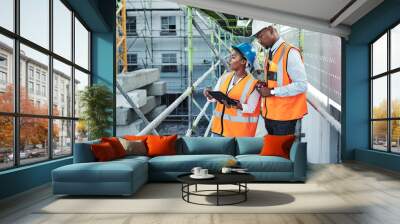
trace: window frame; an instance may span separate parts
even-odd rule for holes
[[[92,31],[79,15],[72,8],[65,0],[58,0],[63,4],[71,11],[71,16],[70,20],[72,28],[71,33],[71,59],[68,59],[54,52],[53,40],[53,23],[54,19],[53,14],[53,0],[49,0],[49,45],[48,49],[20,35],[20,0],[15,0],[13,5],[14,15],[13,32],[0,26],[0,35],[12,39],[13,43],[12,66],[12,73],[14,81],[14,87],[13,112],[4,112],[0,111],[0,116],[5,117],[11,117],[13,121],[13,166],[0,168],[0,172],[40,163],[56,159],[56,160],[73,156],[75,137],[75,126],[80,117],[75,117],[75,107],[70,108],[72,111],[70,116],[61,116],[53,115],[53,77],[54,73],[53,68],[53,59],[57,60],[67,65],[71,66],[71,84],[75,83],[75,69],[87,74],[89,78],[88,86],[91,86],[93,79],[91,69],[92,62],[91,59],[91,53],[92,45],[91,41]],[[47,145],[48,156],[37,162],[27,163],[22,164],[20,157],[20,118],[42,118],[47,119],[48,125],[47,143],[53,143],[53,121],[60,120],[71,121],[71,154],[60,156],[53,155],[55,147],[51,144]],[[20,47],[22,44],[39,52],[48,56],[48,83],[45,88],[48,93],[44,93],[49,97],[47,101],[49,109],[48,113],[45,115],[20,113],[20,91],[21,87],[20,72],[21,56]],[[88,32],[88,70],[75,63],[75,18],[81,23]],[[36,85],[36,70],[34,66],[33,79],[31,79],[30,74],[26,72],[26,82],[33,81]],[[72,99],[72,106],[75,102],[75,85],[71,85]],[[27,62],[27,72],[30,65]],[[39,83],[41,83],[41,79],[38,79]]]
[[[136,15],[134,16],[127,16],[126,23],[126,30],[127,36],[135,36],[139,35],[137,33],[137,17]],[[134,29],[131,28],[134,26]]]
[[[174,15],[169,15],[165,16],[161,16],[160,19],[160,24],[161,28],[160,35],[163,36],[173,36],[177,35],[177,31],[176,16]],[[173,18],[174,18],[175,24],[175,29],[171,29],[170,26],[171,26],[170,19]],[[168,22],[167,24],[164,24],[163,21],[164,18],[167,18]],[[168,26],[168,29],[164,28],[165,25]]]
[[[400,21],[398,21],[389,27],[383,32],[379,35],[368,44],[369,50],[369,108],[369,140],[370,150],[388,153],[395,154],[400,154],[400,152],[396,152],[392,151],[392,121],[396,121],[400,120],[400,117],[392,117],[392,100],[391,96],[392,86],[391,82],[392,76],[400,72],[400,67],[395,68],[391,69],[391,50],[392,52],[391,43],[391,30],[400,25]],[[386,77],[387,94],[387,103],[386,108],[387,112],[385,118],[373,118],[373,81],[382,77]],[[387,35],[387,53],[387,60],[386,71],[375,75],[373,73],[373,44],[385,35]],[[386,143],[386,150],[381,150],[374,148],[373,123],[377,121],[386,121],[386,136],[387,134]]]
[[[161,56],[161,72],[170,73],[174,73],[178,72],[178,68],[177,59],[178,56],[177,53],[162,53]],[[171,61],[175,61],[176,62],[171,62]],[[170,60],[173,59],[175,60]]]

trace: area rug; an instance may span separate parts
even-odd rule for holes
[[[74,197],[70,196],[56,197],[55,200],[41,207],[36,213],[73,214],[101,214],[150,213],[360,213],[360,208],[357,204],[347,202],[333,193],[316,184],[286,184],[278,183],[266,184],[262,183],[258,184],[248,184],[249,189],[247,201],[236,205],[216,206],[208,206],[192,204],[183,201],[181,195],[181,185],[176,183],[152,183],[144,185],[135,195],[129,197]],[[199,197],[201,196],[191,196],[191,200],[198,203],[212,204],[216,202],[215,196]],[[215,189],[214,185],[201,185],[197,190],[208,190]],[[229,197],[224,197],[222,203],[228,203],[241,198]],[[224,187],[229,190],[233,187]]]

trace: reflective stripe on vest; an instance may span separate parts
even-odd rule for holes
[[[253,113],[243,113],[240,109],[232,108],[226,108],[222,103],[217,102],[213,115],[211,131],[215,133],[220,135],[232,137],[241,136],[246,136],[250,137],[255,135],[256,130],[258,121],[259,111],[259,104]],[[233,77],[234,73],[228,73],[224,79],[221,82],[219,90],[224,93],[228,95],[230,98],[238,100],[243,104],[246,103],[250,95],[254,89],[257,82],[250,74],[240,80],[228,91],[229,85]]]
[[[262,97],[262,105],[261,112],[262,116],[268,119],[285,121],[289,120],[293,120],[302,118],[307,112],[306,93],[302,93],[294,96],[278,97],[280,96]],[[267,82],[267,86],[270,88],[285,86],[292,83],[289,75],[287,71],[287,61],[289,52],[292,48],[298,50],[298,49],[290,45],[285,42],[283,42],[277,49],[272,61],[278,65],[278,67],[280,63],[282,66],[282,72],[277,72],[277,76],[276,80],[272,81],[267,79],[270,78],[266,72],[266,69],[264,69],[265,75],[265,79]]]

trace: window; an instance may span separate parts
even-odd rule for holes
[[[28,75],[29,75],[29,79],[32,80],[34,79],[34,70],[32,66],[29,66]]]
[[[0,112],[14,112],[14,79],[13,77],[14,75],[12,67],[12,62],[14,47],[13,40],[5,36],[0,33]],[[2,14],[2,9],[0,9],[0,14]],[[0,15],[0,19],[1,21],[2,15]],[[1,159],[0,162],[1,165]],[[0,138],[1,140],[1,135]]]
[[[75,18],[75,62],[80,66],[85,69],[89,69],[89,32],[77,18]]]
[[[72,34],[72,21],[71,23],[72,16],[72,12],[59,0],[53,0],[53,46],[53,51],[66,59],[71,60]]]
[[[73,85],[72,84],[72,70],[71,66],[69,66],[55,59],[53,61],[54,68],[53,71],[53,89],[54,93],[53,98],[53,114],[56,115],[60,115],[70,117],[72,117],[72,107],[71,109],[72,101],[72,90],[69,86]],[[61,95],[60,98],[61,102],[64,103],[64,96],[67,96],[68,101],[65,113],[61,113],[61,108],[59,107],[63,106],[63,104],[59,104],[60,102],[58,101],[59,97],[59,93]],[[63,87],[65,82],[70,83],[67,88]]]
[[[7,56],[4,54],[0,53],[0,92],[3,93],[7,91],[7,83],[8,85],[7,77],[7,73],[8,65]]]
[[[176,17],[174,16],[162,16],[161,19],[161,30],[160,35],[176,35]]]
[[[36,84],[36,95],[40,95],[40,84]]]
[[[177,72],[177,59],[176,54],[172,53],[173,54],[162,54],[162,64],[161,71],[164,72]]]
[[[370,45],[371,57],[371,142],[371,149],[396,153],[400,153],[400,93],[398,87],[400,84],[400,62],[399,58],[400,54],[400,25],[390,29]]]
[[[14,0],[1,0],[0,15],[0,26],[11,31],[15,30],[14,29],[13,16],[14,18],[14,3],[13,5]]]
[[[78,94],[83,87],[90,85],[90,32],[75,14],[68,5],[68,1],[60,0],[0,0],[0,26],[6,30],[0,28],[0,84],[5,82],[8,87],[4,88],[0,85],[0,170],[9,169],[71,155],[73,151],[75,136],[79,135],[79,139],[87,139],[85,125],[75,126],[79,121],[79,108],[74,109],[74,103],[79,100]],[[15,9],[20,11],[14,14],[14,2],[21,3]],[[19,87],[15,88],[15,77],[19,80]],[[14,32],[14,25],[20,31],[19,35]],[[74,82],[77,90],[73,91]],[[14,134],[14,129],[20,130]],[[13,24],[13,20],[20,23]],[[16,75],[13,70],[19,71]],[[14,108],[20,108],[16,112]],[[20,59],[16,62],[14,58]],[[19,46],[14,46],[15,42]],[[14,92],[18,90],[18,95]]]
[[[42,96],[46,97],[46,86],[42,85],[42,91],[41,92]]]
[[[1,85],[5,86],[7,83],[7,75],[4,71],[0,70],[0,85]]]
[[[78,70],[75,70],[75,95],[74,93],[75,99],[75,117],[79,117],[81,113],[80,100],[80,94],[88,85],[89,87],[89,75],[85,73]]]
[[[137,36],[136,25],[136,16],[128,16],[127,18],[126,27],[126,31],[128,36]]]
[[[128,71],[133,71],[137,69],[138,68],[137,63],[137,54],[129,54],[127,55]]]
[[[48,49],[49,45],[49,13],[45,13],[49,11],[49,0],[34,0],[36,1],[28,0],[20,0],[20,32],[22,36],[31,41],[47,49]]]
[[[28,84],[28,93],[30,94],[34,94],[34,83],[31,81],[29,81]]]

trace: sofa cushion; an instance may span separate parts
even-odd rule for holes
[[[288,159],[290,159],[290,150],[294,140],[295,140],[295,136],[293,135],[269,135],[269,134],[264,137],[264,144],[262,149],[260,153],[260,155],[265,156],[277,156],[282,157]]]
[[[112,145],[108,142],[104,142],[97,144],[93,144],[91,145],[91,149],[96,159],[96,161],[100,161],[101,162],[113,160],[119,158],[116,154],[115,150],[114,150]]]
[[[176,153],[176,145],[177,135],[165,136],[160,136],[152,135],[148,137],[146,141],[148,149],[148,156],[153,157],[157,156],[170,155],[175,155]]]
[[[123,138],[119,138],[120,141],[125,150],[127,155],[138,155],[143,156],[147,155],[147,151],[146,144],[144,141],[140,140],[127,140]]]
[[[102,138],[101,139],[102,143],[104,142],[108,142],[112,147],[114,151],[117,158],[121,158],[126,156],[127,154],[123,146],[117,137],[104,137]]]
[[[57,168],[52,172],[53,176],[53,181],[62,182],[128,182],[132,181],[133,173],[140,172],[147,172],[147,163],[143,160],[137,159],[121,159],[123,160],[118,160],[106,162],[102,162],[80,163],[72,164]],[[145,174],[147,177],[147,173]]]
[[[222,155],[210,154],[208,155],[184,155],[164,156],[154,157],[149,160],[149,170],[154,172],[155,171],[159,171],[168,172],[172,171],[177,172],[191,172],[192,167],[202,167],[214,172],[218,171],[226,164],[229,159],[236,159],[230,155]]]
[[[216,137],[181,137],[177,143],[178,154],[192,155],[207,154],[218,154],[235,155],[235,143],[234,138]]]
[[[92,141],[91,141],[75,143],[74,151],[73,156],[73,162],[76,163],[94,162],[97,160],[96,159],[92,151],[91,150],[91,145],[93,144],[97,144],[101,142],[100,140],[94,140]]]
[[[243,137],[239,138],[236,138],[236,143],[237,141],[236,148],[236,155],[253,154],[259,154],[263,146],[263,137]]]
[[[273,156],[248,155],[239,155],[235,157],[238,160],[240,167],[249,169],[248,170],[248,171],[253,172],[292,172],[293,170],[293,163],[289,160],[281,157]]]

